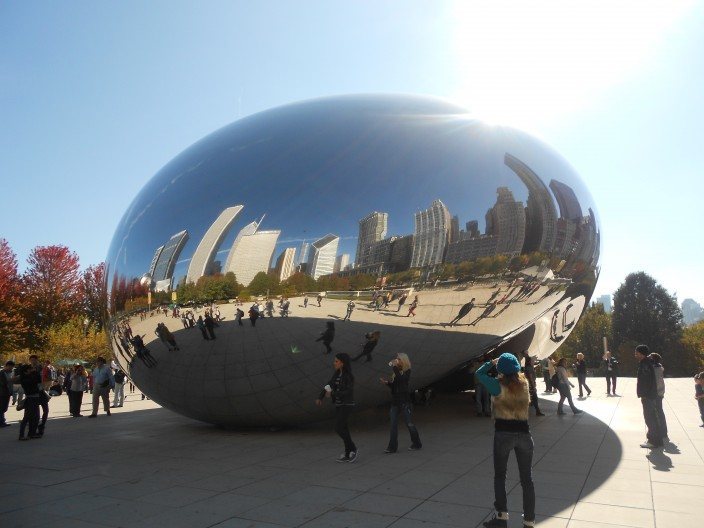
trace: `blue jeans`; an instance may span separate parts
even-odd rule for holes
[[[525,521],[535,521],[535,494],[532,476],[532,463],[534,444],[530,433],[518,432],[495,431],[493,456],[495,474],[494,479],[495,501],[494,505],[497,512],[507,512],[507,499],[505,485],[508,459],[511,451],[515,451],[523,494],[523,512]]]
[[[477,414],[491,414],[491,401],[489,392],[483,384],[478,381],[475,386],[475,402],[476,410]]]
[[[391,423],[390,438],[388,448],[391,451],[396,451],[398,447],[398,427],[399,415],[402,415],[411,437],[412,446],[418,448],[422,447],[421,441],[416,427],[412,421],[411,415],[412,413],[410,403],[401,403],[400,405],[392,404],[390,411],[390,419]]]

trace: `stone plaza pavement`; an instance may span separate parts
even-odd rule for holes
[[[184,418],[139,397],[138,391],[110,416],[68,418],[66,396],[51,399],[51,417],[43,439],[18,443],[17,411],[7,412],[13,426],[0,430],[3,476],[0,480],[0,526],[4,528],[27,527],[219,527],[365,527],[423,528],[474,527],[490,516],[493,502],[492,419],[475,417],[470,394],[439,395],[430,406],[417,408],[415,418],[425,447],[420,452],[405,451],[410,441],[402,424],[399,454],[383,455],[388,436],[386,407],[358,413],[352,419],[352,434],[361,452],[356,464],[334,462],[342,447],[329,422],[279,431],[255,430],[228,431]],[[691,379],[668,379],[665,406],[671,443],[662,450],[652,452],[638,447],[645,438],[640,403],[635,396],[635,379],[619,379],[619,397],[606,397],[604,379],[590,378],[592,397],[576,402],[585,414],[556,416],[556,395],[541,396],[546,418],[530,418],[535,444],[534,474],[539,527],[602,528],[625,526],[642,528],[701,527],[704,498],[704,438]],[[521,494],[515,459],[511,458],[508,485],[512,527],[520,526]],[[85,398],[83,415],[90,412]]]

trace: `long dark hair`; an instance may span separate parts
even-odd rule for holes
[[[343,363],[342,372],[346,373],[351,379],[355,379],[352,373],[351,364],[351,359],[348,353],[337,353],[334,357]]]

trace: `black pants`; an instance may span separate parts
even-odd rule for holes
[[[39,421],[39,396],[34,397],[25,397],[25,403],[24,414],[20,424],[19,438],[23,438],[25,435],[25,430],[28,424],[28,433],[31,438],[32,437],[37,435],[37,429]]]
[[[616,394],[616,388],[617,378],[616,374],[612,373],[607,373],[606,376],[607,390],[607,394],[611,393]]]
[[[538,396],[537,392],[537,388],[534,384],[529,387],[530,403],[534,408],[536,412],[537,413],[541,413],[539,406]]]
[[[39,404],[41,408],[41,419],[38,424],[38,434],[43,434],[48,419],[49,409],[49,405],[48,403],[49,399],[43,391],[40,393]]]
[[[8,410],[11,397],[11,394],[0,396],[0,424],[6,423],[4,414]]]
[[[82,403],[83,395],[83,391],[75,391],[71,390],[68,394],[69,400],[69,408],[71,416],[78,416],[80,413]]]
[[[586,381],[586,374],[579,374],[577,375],[579,386],[579,396],[583,398],[583,386],[589,395],[591,393],[591,389],[587,386]],[[616,387],[615,386],[615,382],[614,383],[614,387]],[[614,393],[616,389],[614,388]]]
[[[343,440],[345,448],[345,455],[349,456],[350,452],[356,452],[357,449],[351,437],[348,426],[348,420],[353,408],[351,405],[341,405],[336,407],[335,426],[335,431]]]
[[[659,398],[641,398],[644,418],[647,429],[647,439],[650,444],[658,447],[663,445],[663,437],[662,426],[659,418],[656,400]]]
[[[667,424],[663,408],[663,397],[659,397],[655,399],[655,404],[659,422],[661,432],[663,437],[668,436],[668,431]]]

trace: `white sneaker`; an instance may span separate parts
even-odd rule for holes
[[[350,457],[346,455],[344,453],[340,455],[339,456],[336,460],[336,462],[340,463],[344,462],[348,462],[350,461]]]
[[[654,449],[659,447],[654,445],[649,442],[645,442],[645,443],[640,444],[640,447],[650,449]]]
[[[358,456],[358,451],[352,451],[351,453],[350,451],[349,457],[347,461],[350,463],[354,463],[357,460]]]

